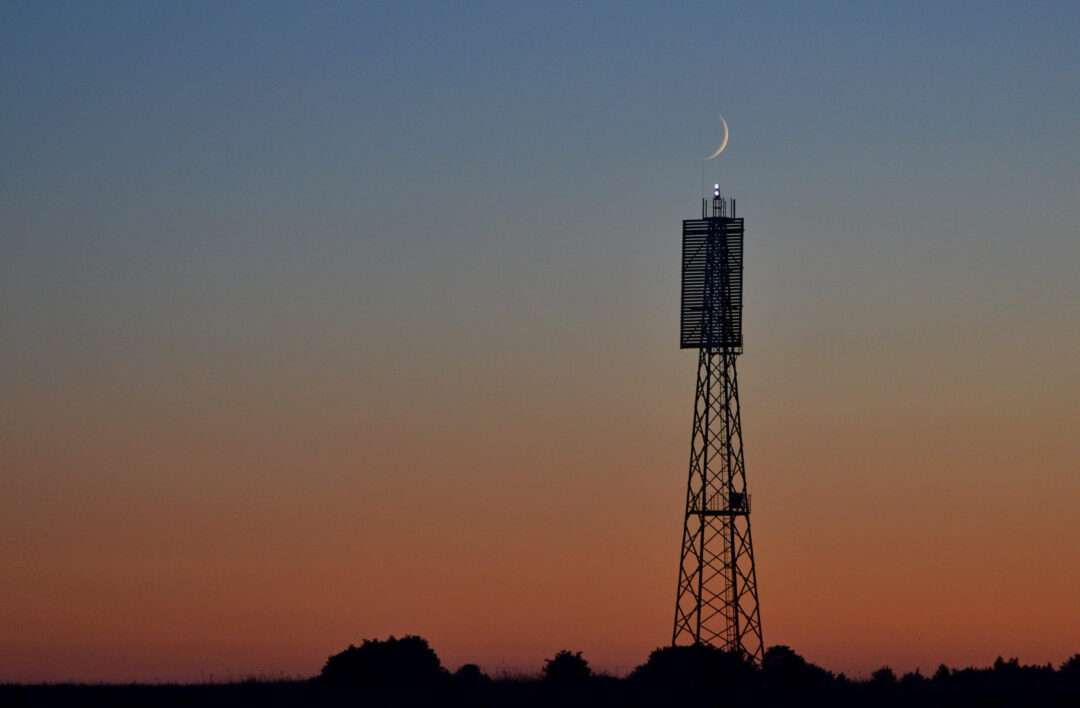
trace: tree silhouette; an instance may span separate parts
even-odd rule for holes
[[[445,680],[446,674],[437,655],[423,638],[409,635],[397,640],[392,636],[386,640],[366,640],[358,647],[351,645],[345,650],[329,657],[320,674],[321,679],[328,685],[349,686],[367,689],[415,692],[421,692],[438,687]]]
[[[543,669],[543,680],[545,684],[562,688],[579,687],[585,685],[593,675],[587,661],[582,656],[581,652],[572,652],[568,650],[561,650],[552,658],[546,660]]]
[[[827,688],[836,680],[830,672],[808,662],[802,657],[787,646],[777,645],[767,649],[763,657],[762,670],[765,683],[769,689],[778,693],[787,694],[817,692]]]
[[[485,674],[482,671],[478,665],[472,663],[468,663],[461,666],[454,674],[455,679],[461,682],[471,684],[477,684],[490,683],[491,679]]]
[[[737,696],[752,689],[757,682],[757,670],[755,665],[740,653],[729,652],[707,645],[700,644],[685,646],[671,646],[659,648],[651,653],[646,663],[634,669],[630,676],[631,682],[646,695],[656,697],[665,696],[669,700],[715,699],[716,695]]]
[[[481,671],[481,669],[475,664],[470,663],[462,665],[452,676],[456,696],[462,705],[478,705],[489,702],[493,684],[492,679]]]
[[[1019,660],[1015,656],[1006,661],[999,655],[995,660],[993,667],[993,671],[1000,674],[1016,674],[1020,669]]]
[[[1064,675],[1080,678],[1080,653],[1077,653],[1062,663],[1059,669],[1060,673]]]
[[[875,687],[889,689],[894,688],[898,681],[894,672],[889,666],[885,666],[871,673],[871,685]]]

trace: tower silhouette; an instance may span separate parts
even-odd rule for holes
[[[741,653],[759,663],[764,653],[750,525],[751,498],[747,492],[735,357],[742,352],[742,275],[744,222],[735,215],[735,201],[722,198],[717,184],[710,204],[702,200],[702,218],[683,221],[681,348],[699,349],[699,355],[684,527],[672,644],[704,644]]]

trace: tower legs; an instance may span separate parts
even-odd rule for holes
[[[747,493],[741,433],[735,351],[724,348],[700,349],[688,482],[686,508],[672,644],[706,644],[730,651],[737,651],[757,662],[761,661],[764,649],[762,636],[750,525],[750,497]]]

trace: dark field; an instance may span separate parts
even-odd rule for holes
[[[562,651],[548,661],[536,676],[488,677],[476,665],[465,665],[452,674],[442,667],[435,653],[421,637],[369,641],[330,657],[319,676],[304,680],[247,680],[230,683],[190,684],[92,684],[0,685],[0,705],[7,706],[250,706],[665,706],[674,704],[768,706],[894,706],[1021,705],[1080,706],[1080,653],[1059,666],[1023,666],[1015,659],[998,659],[992,667],[955,669],[941,665],[931,677],[914,672],[899,676],[885,666],[866,680],[852,680],[809,663],[785,646],[770,647],[760,666],[735,655],[708,647],[666,647],[657,650],[625,679],[593,673],[580,653]]]

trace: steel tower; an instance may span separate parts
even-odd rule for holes
[[[750,525],[750,496],[747,492],[735,359],[742,350],[742,275],[743,219],[735,217],[735,201],[723,198],[716,184],[711,205],[702,201],[702,218],[683,221],[681,348],[699,349],[699,355],[685,516],[672,644],[705,644],[741,653],[760,664],[764,651]]]

